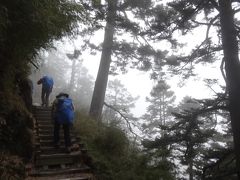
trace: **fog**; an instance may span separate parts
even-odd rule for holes
[[[57,49],[53,49],[49,51],[42,51],[38,58],[39,65],[39,69],[32,67],[32,73],[30,78],[33,82],[34,87],[33,94],[33,101],[36,105],[41,103],[41,86],[37,85],[37,82],[42,76],[47,75],[51,76],[54,80],[54,85],[53,90],[50,96],[50,102],[52,102],[57,94],[61,92],[65,92],[69,94],[74,101],[76,108],[82,110],[87,111],[90,103],[93,89],[94,81],[92,76],[88,73],[88,69],[82,65],[82,61],[81,57],[75,58],[71,60],[66,54],[69,53]]]

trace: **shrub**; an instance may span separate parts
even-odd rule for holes
[[[92,158],[93,165],[96,177],[100,180],[147,180],[158,179],[163,176],[167,180],[173,179],[171,176],[164,175],[160,168],[150,166],[149,163],[152,160],[137,147],[132,145],[125,132],[120,129],[116,127],[109,126],[99,121],[92,120],[87,116],[78,112],[76,114],[75,129],[80,136],[83,142],[87,145],[88,153]],[[168,170],[165,171],[168,172]],[[161,173],[158,172],[161,171]]]
[[[9,152],[12,154],[18,155],[25,158],[30,158],[32,153],[32,145],[33,141],[32,140],[33,118],[32,116],[25,107],[23,102],[20,97],[15,96],[11,96],[11,94],[6,94],[0,93],[0,115],[1,119],[0,128],[0,150],[2,151]],[[7,97],[9,98],[4,98],[1,96]]]
[[[1,152],[0,155],[0,179],[16,180],[20,180],[25,179],[26,174],[25,173],[25,169],[24,165],[22,161],[19,157],[4,153]]]

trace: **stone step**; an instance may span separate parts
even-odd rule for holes
[[[41,116],[46,117],[47,116],[51,116],[52,112],[53,111],[37,111],[39,112],[34,112],[35,117]]]
[[[64,153],[66,152],[66,148],[65,148],[64,144],[61,144],[58,148],[51,146],[41,146],[39,149],[40,153],[43,154],[50,154],[48,155],[53,154],[60,153]],[[84,152],[83,153],[82,150],[84,151],[84,147],[84,145],[82,144],[78,144],[74,143],[71,147],[72,151],[70,152],[73,152],[80,151],[84,154]]]
[[[71,177],[73,178],[69,178],[57,179],[60,180],[90,180],[93,178],[89,177]]]
[[[53,134],[40,134],[39,132],[38,137],[40,140],[52,140],[53,138]],[[74,138],[80,141],[80,138],[75,136],[73,133],[70,133],[70,137],[73,138]],[[63,139],[64,138],[64,134],[62,131],[60,134],[60,139]]]
[[[36,115],[37,114],[46,114],[44,113],[49,114],[53,111],[50,109],[35,109],[34,111],[33,109],[33,113]]]
[[[64,145],[62,145],[58,148],[54,148],[56,147],[50,146],[40,147],[40,152],[44,154],[50,154],[48,155],[52,154],[61,153],[65,153],[66,151],[66,149]]]
[[[51,112],[51,109],[46,109],[48,110],[33,110],[33,112],[35,115],[42,114],[51,114],[52,110]]]
[[[53,129],[54,128],[54,124],[52,123],[48,123],[44,124],[36,124],[36,128],[40,129],[38,130],[42,129],[46,130],[47,129]],[[64,127],[60,126],[60,130],[64,129],[62,128]],[[71,129],[71,128],[70,127],[70,129]]]
[[[48,135],[53,136],[53,134],[54,128],[52,128],[54,127],[45,129],[43,128],[38,128],[38,130],[36,126],[35,133],[36,131],[37,135]],[[62,127],[60,127],[60,135],[63,135],[64,132]],[[70,135],[73,136],[75,135],[74,131],[71,129],[70,131]]]
[[[33,179],[32,177],[29,177],[25,180],[93,180],[92,175],[91,177],[89,176],[83,176],[75,174],[74,173],[73,177],[69,177],[65,175],[62,175],[62,177],[58,175],[56,176],[50,176],[38,177]]]
[[[36,124],[35,126],[35,130],[39,132],[40,131],[48,131],[52,132],[52,131],[54,127],[53,124],[50,128],[49,125],[40,125]],[[45,128],[46,127],[48,128]]]
[[[53,129],[54,125],[53,127],[53,124],[48,124],[46,125],[42,124],[38,124],[36,128],[43,129]]]
[[[35,117],[38,123],[39,120],[39,122],[52,120],[51,116],[50,115],[48,116],[35,116]]]
[[[52,135],[47,134],[43,134],[47,136],[42,137],[38,137],[38,136],[35,138],[37,143],[41,142],[40,141],[44,143],[47,142],[53,141],[54,140],[54,136],[52,132]],[[71,133],[70,132],[70,137],[72,141],[80,143],[81,142],[81,138],[78,138]],[[62,133],[64,132],[60,133],[60,141],[64,141],[64,133]]]
[[[45,135],[49,134],[53,134],[53,129],[39,129],[41,128],[37,129],[38,133],[41,134],[47,134]]]
[[[53,138],[49,140],[43,140],[39,139],[40,146],[54,146],[53,139]],[[72,138],[71,139],[72,144],[73,143],[77,143],[78,142],[76,138],[74,137]],[[60,138],[60,144],[63,145],[64,143],[64,138]]]
[[[33,109],[38,111],[45,110],[51,110],[52,107],[51,106],[47,107],[37,106],[33,106]]]
[[[72,152],[69,154],[65,153],[53,154],[40,154],[40,155],[36,157],[35,165],[38,167],[41,166],[45,166],[67,164],[76,164],[81,162],[83,157],[81,152],[79,151],[77,152]]]
[[[51,119],[48,120],[42,121],[36,121],[36,124],[37,128],[40,128],[45,127],[43,128],[48,127],[53,127],[54,126],[54,122],[53,124]]]
[[[51,116],[52,118],[51,113],[37,113],[39,114],[34,113],[34,117],[37,119],[51,118]]]
[[[51,115],[52,111],[36,111],[34,112],[35,116],[44,116]]]
[[[74,173],[74,177],[70,177],[63,175],[62,175],[63,177],[59,176],[53,177],[54,176],[45,177],[47,176],[43,177],[38,177],[37,180],[93,180],[93,179],[92,177],[88,177],[79,175],[79,176],[75,174]],[[32,179],[26,179],[29,180],[34,180]]]
[[[37,128],[40,126],[36,126],[38,127],[34,127],[36,128],[36,132],[39,134],[53,134],[54,128],[55,127],[44,127],[42,126],[41,128]],[[62,132],[61,130],[60,133]]]
[[[52,127],[54,123],[53,122],[50,118],[49,120],[39,121],[36,122],[36,126],[46,126],[51,125]]]
[[[35,176],[42,177],[47,176],[64,175],[62,174],[67,175],[64,177],[60,179],[67,178],[75,177],[72,175],[74,174],[76,178],[77,175],[77,178],[82,178],[82,180],[89,178],[90,176],[85,174],[85,177],[84,174],[78,174],[81,173],[87,173],[89,171],[89,167],[87,166],[85,166],[81,165],[83,166],[72,168],[71,168],[59,169],[61,168],[53,169],[46,170],[42,169],[33,169],[29,174],[30,176],[37,177]],[[61,178],[58,176],[57,180],[58,178],[58,180]],[[68,175],[70,176],[67,176]]]
[[[52,128],[53,129],[48,128],[50,129],[39,129],[35,131],[39,134],[48,135],[53,135],[53,133],[54,129]],[[63,134],[63,131],[60,131],[60,134]]]

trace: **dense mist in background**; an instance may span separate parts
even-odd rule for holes
[[[74,101],[74,103],[77,109],[86,111],[88,110],[92,94],[94,82],[93,78],[88,72],[87,68],[82,65],[82,58],[76,59],[69,59],[66,52],[63,52],[59,50],[55,50],[41,52],[39,58],[38,56],[39,62],[39,70],[34,67],[32,69],[32,73],[30,78],[33,82],[34,87],[33,92],[33,102],[39,104],[41,99],[41,87],[36,83],[42,76],[47,75],[52,76],[54,80],[54,85],[53,90],[50,96],[50,102],[52,102],[57,94],[61,92],[65,92],[69,94]],[[72,79],[72,84],[69,83]]]

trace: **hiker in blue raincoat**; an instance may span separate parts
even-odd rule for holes
[[[42,95],[41,93],[42,106],[46,106],[47,107],[49,103],[49,96],[52,91],[53,86],[54,82],[53,83],[53,78],[49,76],[43,76],[37,83],[38,85],[42,84]]]
[[[52,116],[54,123],[54,144],[56,148],[59,148],[60,144],[60,139],[59,134],[61,124],[62,125],[64,133],[65,147],[67,152],[69,153],[71,150],[71,143],[70,130],[73,123],[74,117],[74,107],[72,101],[72,100],[67,93],[61,93],[57,95],[56,98],[53,103],[52,110]]]

